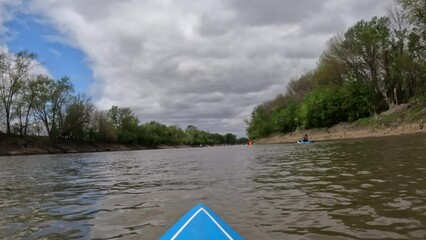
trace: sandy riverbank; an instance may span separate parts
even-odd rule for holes
[[[262,144],[277,143],[292,143],[296,142],[303,137],[304,134],[308,134],[309,139],[317,141],[326,141],[333,140],[350,139],[354,139],[372,137],[395,136],[405,134],[409,134],[426,133],[426,129],[423,122],[419,122],[417,123],[403,124],[396,126],[392,127],[378,128],[359,128],[351,126],[351,124],[343,123],[337,125],[331,128],[327,129],[313,129],[302,131],[296,131],[292,133],[287,134],[275,135],[267,138],[263,138],[256,141],[256,143]]]

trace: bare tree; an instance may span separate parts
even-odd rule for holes
[[[30,118],[34,109],[35,100],[37,93],[37,84],[35,79],[27,79],[24,83],[22,88],[18,95],[14,110],[14,115],[18,118],[18,122],[16,123],[17,127],[17,132],[22,136],[27,136],[28,131],[28,127],[30,123]]]
[[[24,79],[34,65],[34,61],[36,57],[37,57],[35,53],[31,53],[27,51],[23,51],[16,54],[16,55],[4,51],[0,53],[0,99],[4,112],[6,123],[6,133],[9,134],[11,133],[12,105],[14,102],[16,95],[21,89],[23,86]]]

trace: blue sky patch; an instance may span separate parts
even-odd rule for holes
[[[6,43],[10,51],[15,53],[23,50],[27,50],[31,52],[35,52],[38,56],[38,61],[42,63],[48,70],[54,79],[58,79],[64,76],[68,76],[74,84],[76,92],[83,93],[87,92],[88,87],[93,81],[93,76],[83,53],[79,50],[63,44],[49,40],[48,36],[57,35],[57,31],[49,26],[39,24],[34,17],[35,16],[24,14],[19,14],[12,20],[6,23],[5,26],[9,29],[11,37]]]

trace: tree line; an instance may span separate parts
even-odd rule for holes
[[[0,49],[0,113],[2,128],[7,135],[18,135],[22,137],[33,136],[46,136],[52,141],[63,141],[109,143],[138,144],[150,147],[156,147],[160,145],[206,145],[248,143],[246,138],[237,139],[236,135],[229,133],[224,135],[203,131],[194,126],[190,125],[184,130],[175,125],[169,126],[153,121],[148,123],[140,124],[138,119],[130,108],[113,106],[108,110],[98,110],[88,97],[82,94],[76,94],[74,86],[68,77],[55,80],[44,74],[37,75],[31,74],[37,65],[35,53],[24,51],[15,54]]]
[[[353,25],[342,34],[336,34],[329,41],[314,70],[290,81],[286,93],[278,95],[272,100],[257,106],[253,111],[248,122],[247,132],[250,138],[258,138],[267,136],[274,133],[282,133],[291,132],[299,128],[303,129],[323,127],[329,127],[340,122],[350,122],[377,114],[386,110],[395,105],[411,102],[420,103],[426,102],[426,0],[399,0],[388,12],[388,16],[380,17],[373,17],[370,21],[362,20]]]

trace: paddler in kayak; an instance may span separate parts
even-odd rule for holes
[[[309,140],[307,134],[305,134],[302,140],[302,142],[309,142]]]

